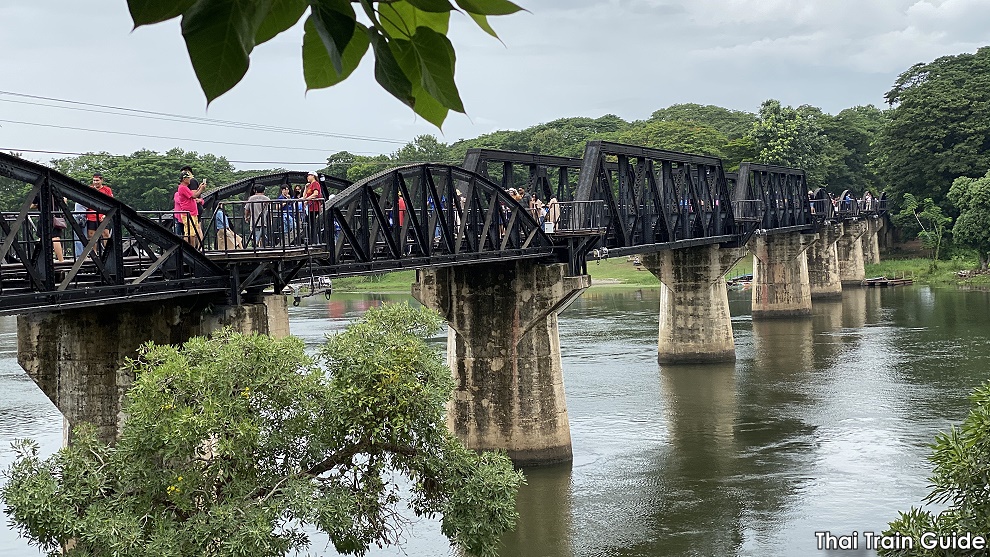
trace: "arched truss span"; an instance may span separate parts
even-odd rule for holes
[[[308,172],[302,171],[286,171],[278,173],[250,177],[220,187],[204,193],[204,212],[210,215],[214,211],[218,202],[233,198],[243,200],[250,196],[253,187],[260,184],[267,188],[273,187],[277,189],[284,185],[306,185]],[[344,190],[352,184],[350,181],[336,177],[320,175],[319,179],[325,200]],[[268,195],[273,198],[277,197],[278,192],[269,190]]]
[[[0,313],[61,309],[78,305],[99,305],[134,300],[156,299],[229,290],[229,276],[205,256],[164,228],[118,200],[107,196],[56,171],[11,155],[0,153],[0,176],[31,185],[18,211],[0,214]],[[89,240],[86,228],[86,212],[73,211],[76,202],[101,216],[95,235]],[[86,239],[83,251],[78,257],[70,258],[72,236]],[[60,236],[67,261],[56,262],[53,239]],[[65,225],[72,232],[63,235],[55,223]]]
[[[449,265],[468,262],[538,257],[553,254],[553,244],[532,215],[498,186],[480,175],[458,167],[439,164],[416,164],[385,171],[358,182],[338,194],[326,205],[324,231],[331,234],[328,256],[322,263],[335,269],[335,274],[356,274],[369,271],[433,265]]]

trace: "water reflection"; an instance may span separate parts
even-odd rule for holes
[[[503,536],[500,553],[505,556],[524,555],[535,557],[571,557],[573,553],[571,542],[571,464],[559,466],[527,469],[525,472],[527,483],[521,487],[517,497],[517,507],[520,517],[515,530]]]
[[[847,289],[841,302],[815,302],[812,319],[752,322],[749,316],[749,292],[729,293],[738,360],[734,366],[656,366],[657,291],[589,290],[559,318],[565,386],[575,459],[572,467],[526,470],[528,482],[517,505],[523,517],[518,529],[503,539],[502,557],[577,557],[717,555],[801,557],[814,554],[815,530],[845,532],[881,529],[898,511],[919,503],[927,492],[928,446],[936,433],[965,416],[969,390],[987,380],[990,364],[990,293],[912,287],[883,289]],[[45,452],[52,452],[61,439],[61,416],[15,363],[14,319],[0,317],[0,447],[7,448],[12,437],[40,438]],[[409,296],[334,295],[333,299],[310,298],[291,310],[291,329],[314,350],[325,334],[340,329],[372,305]],[[418,522],[405,549],[372,550],[371,556],[443,556],[452,554],[436,523]],[[12,533],[0,529],[0,555],[37,555]],[[313,554],[334,555],[319,540]],[[9,451],[0,450],[0,464],[10,463]],[[444,336],[437,336],[436,346],[442,349]]]

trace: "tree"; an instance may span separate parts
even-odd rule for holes
[[[990,254],[990,171],[980,179],[960,177],[953,182],[948,192],[948,200],[959,210],[959,214],[952,229],[953,241],[976,250],[978,255],[981,270],[986,270],[988,266],[988,254]]]
[[[442,515],[441,530],[454,544],[476,555],[494,555],[499,535],[516,521],[514,497],[522,478],[503,453],[477,454],[464,448],[445,427],[444,409],[454,387],[450,372],[422,337],[435,333],[443,323],[435,313],[399,304],[369,311],[361,321],[329,339],[318,355],[322,367],[305,355],[302,341],[221,332],[211,339],[196,338],[179,347],[148,345],[126,366],[137,378],[127,397],[127,418],[115,447],[98,443],[90,427],[77,430],[76,442],[47,459],[38,459],[36,445],[23,441],[0,494],[19,533],[52,554],[66,547],[68,556],[281,556],[307,546],[303,525],[309,524],[326,533],[339,552],[361,554],[373,544],[397,544],[407,521],[398,511],[402,489],[408,483],[410,509],[417,515]]]
[[[406,164],[424,162],[451,162],[449,159],[449,149],[447,145],[441,142],[434,135],[424,134],[416,137],[410,142],[392,154],[392,159],[401,164]]]
[[[116,197],[138,210],[170,210],[173,205],[173,197],[181,167],[187,165],[192,166],[198,179],[206,179],[211,187],[225,185],[242,177],[224,157],[173,148],[163,154],[145,149],[137,151],[128,156],[118,156],[103,152],[52,160],[52,167],[87,185],[93,173],[100,172]],[[257,174],[271,173],[271,169],[251,172]]]
[[[806,171],[809,185],[813,187],[823,186],[829,162],[827,155],[828,141],[822,126],[825,115],[818,108],[806,105],[795,108],[782,106],[779,101],[770,99],[762,104],[759,113],[759,120],[754,124],[749,136],[758,148],[758,162],[802,169]]]
[[[680,121],[669,121],[651,120],[637,126],[638,122],[626,130],[609,136],[616,142],[667,150],[721,157],[723,148],[728,142],[727,138],[716,129],[699,123]]]
[[[937,204],[944,205],[946,194],[954,179],[960,176],[981,177],[990,166],[990,55],[990,47],[982,47],[976,53],[941,57],[929,63],[916,64],[900,75],[885,98],[893,108],[879,142],[883,178],[891,185],[887,190],[899,197],[910,192],[917,198],[931,197]]]
[[[901,205],[901,211],[893,217],[894,224],[910,229],[919,230],[917,237],[922,241],[923,246],[931,251],[931,269],[936,269],[941,249],[945,239],[945,233],[952,222],[952,218],[944,215],[941,208],[930,197],[920,201],[908,192],[903,198]]]
[[[911,550],[884,550],[878,554],[890,557],[919,557],[983,555],[986,551],[923,549],[920,545],[922,535],[929,533],[939,536],[950,536],[968,533],[986,535],[990,530],[990,500],[986,497],[988,465],[990,461],[990,384],[985,384],[974,391],[970,398],[972,405],[968,415],[959,427],[953,426],[949,432],[937,435],[930,460],[935,466],[930,480],[932,489],[924,501],[947,506],[941,513],[934,514],[929,511],[913,508],[891,523],[883,535],[911,537],[917,547]]]
[[[253,48],[292,28],[308,10],[302,45],[303,72],[308,90],[330,87],[344,80],[355,70],[370,47],[375,59],[375,78],[383,88],[439,128],[450,110],[465,112],[454,80],[455,52],[447,36],[450,15],[456,8],[447,0],[260,0],[237,2],[178,0],[127,0],[135,28],[181,17],[182,32],[193,67],[208,103],[228,91],[242,79],[248,68]],[[508,0],[454,0],[458,7],[469,15],[482,30],[497,38],[486,17],[512,14],[522,9]],[[358,4],[368,24],[361,22],[352,4]]]
[[[822,120],[823,132],[827,135],[830,152],[828,156],[829,163],[825,173],[824,183],[838,191],[850,189],[860,195],[869,190],[876,192],[883,190],[882,184],[871,163],[878,136],[885,124],[886,118],[883,112],[873,105],[855,107],[843,110],[834,116],[827,116]]]
[[[731,140],[740,138],[749,133],[757,119],[756,115],[748,112],[732,110],[712,105],[701,105],[693,103],[671,105],[667,108],[657,110],[650,117],[650,121],[675,122],[689,122],[713,128]]]

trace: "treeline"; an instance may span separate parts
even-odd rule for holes
[[[882,189],[879,177],[870,165],[878,136],[886,117],[885,112],[873,106],[849,108],[833,116],[811,106],[790,107],[768,99],[755,114],[711,105],[679,104],[655,111],[648,119],[628,122],[614,115],[591,118],[580,117],[559,119],[518,131],[499,131],[447,145],[428,135],[421,136],[391,155],[361,156],[345,152],[334,153],[328,160],[327,173],[355,181],[393,165],[415,162],[461,162],[469,148],[489,148],[573,157],[582,157],[586,141],[601,140],[720,157],[729,171],[736,170],[742,161],[762,162],[807,169],[811,185],[853,189],[858,192]]]

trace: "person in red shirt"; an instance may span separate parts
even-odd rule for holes
[[[307,218],[309,225],[309,238],[311,243],[318,243],[320,240],[320,218],[323,208],[324,197],[322,186],[318,180],[318,176],[316,172],[309,172],[307,176],[307,183],[303,198],[305,200],[307,208]]]
[[[94,236],[100,222],[102,222],[105,215],[98,213],[94,209],[89,209],[86,216],[87,236],[90,240]],[[113,197],[112,189],[107,185],[103,183],[103,176],[99,173],[94,173],[92,179],[91,186],[98,191],[110,197]],[[110,231],[108,227],[102,233],[102,239],[109,239],[110,235]]]
[[[199,247],[202,234],[198,217],[198,209],[197,202],[207,187],[205,178],[194,191],[189,187],[194,176],[188,171],[181,171],[181,180],[174,195],[174,215],[181,224],[184,240],[195,248]]]

